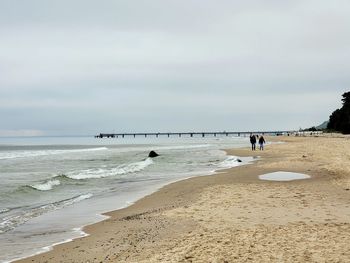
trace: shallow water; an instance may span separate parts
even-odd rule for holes
[[[311,177],[308,175],[299,173],[289,172],[280,171],[271,173],[264,174],[259,176],[259,179],[263,180],[276,181],[287,181],[304,179],[308,179]]]

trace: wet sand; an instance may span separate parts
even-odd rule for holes
[[[140,200],[130,207],[108,213],[111,218],[83,229],[91,235],[55,247],[52,251],[17,262],[350,262],[350,137],[339,136],[339,138],[325,137],[289,137],[267,138],[287,142],[282,144],[267,145],[263,152],[246,149],[229,150],[229,154],[240,156],[261,156],[254,164],[238,167],[224,171],[216,175],[197,177],[174,183],[164,187],[157,192]],[[283,171],[304,173],[310,175],[310,179],[283,182],[259,180],[258,175],[276,171]]]

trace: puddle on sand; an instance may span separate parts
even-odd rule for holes
[[[287,172],[279,171],[277,172],[269,173],[261,175],[259,177],[260,180],[279,181],[287,181],[303,179],[308,179],[311,177],[308,175],[299,173]]]

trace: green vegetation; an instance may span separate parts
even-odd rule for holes
[[[327,126],[329,122],[330,121],[326,121],[321,124],[317,126],[312,126],[314,127],[304,129],[300,129],[300,131],[306,131],[310,132],[323,131],[327,131]]]
[[[320,131],[320,129],[317,129],[314,125],[313,127],[306,129],[302,130],[305,131],[309,131],[313,132],[316,131]]]
[[[343,104],[342,108],[336,110],[331,114],[327,128],[330,130],[332,130],[340,132],[344,134],[350,134],[350,91],[343,94],[343,98],[342,100]]]

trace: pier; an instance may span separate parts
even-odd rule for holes
[[[294,131],[263,131],[241,132],[232,132],[223,131],[219,132],[171,132],[137,133],[101,133],[95,136],[95,138],[120,138],[131,137],[135,138],[141,136],[146,138],[152,136],[157,138],[160,136],[170,137],[171,136],[184,137],[182,136],[193,137],[202,137],[211,136],[215,137],[220,136],[232,136],[241,137],[239,136],[245,137],[251,134],[260,134],[277,136],[282,135],[288,135],[296,132]]]

